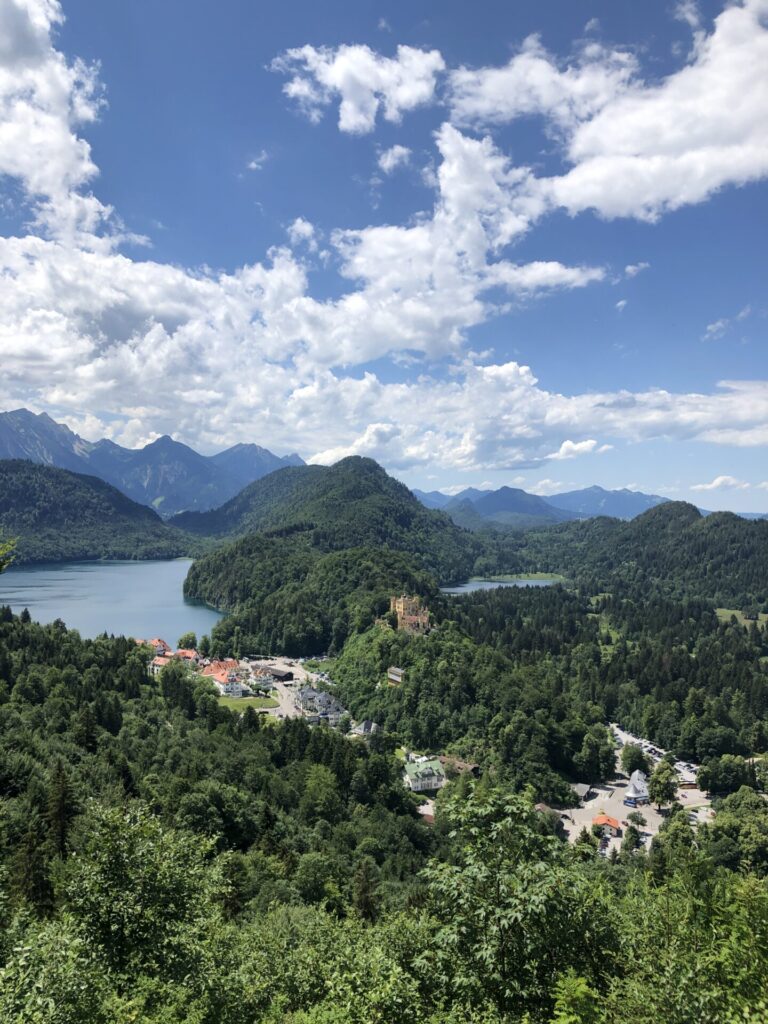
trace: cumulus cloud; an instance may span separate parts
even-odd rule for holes
[[[750,484],[728,475],[719,475],[710,482],[691,485],[690,490],[699,492],[720,490],[723,489],[748,489]]]
[[[724,382],[710,394],[620,390],[561,395],[541,385],[527,365],[465,354],[467,332],[513,302],[528,302],[555,288],[580,288],[605,279],[605,268],[543,260],[524,263],[506,250],[552,207],[553,188],[527,168],[516,167],[491,138],[445,123],[437,132],[433,207],[407,222],[334,231],[329,242],[342,282],[329,299],[313,298],[307,281],[317,229],[300,216],[286,230],[291,247],[303,247],[301,259],[287,246],[226,274],[122,256],[105,227],[108,211],[87,190],[96,172],[88,146],[75,132],[99,111],[94,71],[66,63],[50,44],[59,6],[47,0],[0,0],[8,33],[0,38],[0,170],[18,180],[36,216],[36,234],[0,239],[0,403],[29,405],[130,445],[171,431],[209,450],[241,440],[267,439],[279,451],[296,450],[323,462],[351,453],[375,455],[392,468],[419,466],[518,471],[606,450],[611,443],[661,438],[746,446],[768,444],[768,385],[764,382]],[[391,120],[433,97],[442,58],[402,46],[396,59],[383,58],[360,46],[321,51],[306,47],[284,56],[291,93],[313,117],[338,99],[340,126],[349,132],[370,131],[379,115]],[[601,59],[595,52],[556,72],[552,96],[576,79],[583,94],[552,102],[557,128],[572,140],[612,105],[590,79]],[[369,372],[343,372],[385,358],[443,360],[440,369],[394,383]],[[687,70],[696,70],[718,33],[739,30],[722,18],[748,11],[729,7]],[[654,91],[620,76],[616,88],[626,96]],[[532,49],[527,58],[546,63],[547,55]],[[737,136],[747,115],[735,113]],[[755,47],[740,36],[735,47]]]
[[[530,493],[541,496],[549,496],[561,492],[566,485],[561,481],[555,480],[548,478],[543,479],[528,485],[523,488]]]
[[[316,233],[314,225],[302,217],[297,217],[289,226],[287,230],[288,235],[291,245],[296,246],[303,243],[312,251],[317,249]]]
[[[307,45],[287,50],[271,63],[272,70],[292,76],[282,90],[312,122],[319,122],[325,107],[339,99],[339,129],[344,132],[362,134],[372,131],[380,110],[387,121],[399,122],[403,113],[430,102],[434,95],[437,76],[446,67],[442,57],[437,50],[426,51],[403,45],[398,46],[396,58],[383,57],[364,45],[343,45],[336,49]]]
[[[622,299],[617,301],[615,305],[616,310],[621,314],[625,308],[627,304],[627,299]]]
[[[50,236],[93,248],[108,248],[118,240],[119,226],[110,207],[100,202],[87,188],[97,172],[88,143],[76,133],[80,127],[96,120],[102,105],[96,67],[75,59],[71,64],[53,47],[52,32],[64,18],[58,0],[0,0],[0,173],[19,180],[31,210],[35,227]],[[103,234],[104,227],[112,225],[112,238]]]
[[[653,221],[666,211],[702,201],[726,185],[741,185],[768,175],[768,29],[765,24],[768,7],[766,0],[748,0],[729,6],[717,17],[710,35],[699,30],[692,53],[683,66],[659,82],[645,83],[633,55],[589,43],[572,62],[562,65],[543,49],[537,37],[530,37],[504,68],[458,69],[450,74],[452,117],[456,124],[477,126],[508,122],[523,116],[541,115],[546,129],[561,143],[564,160],[571,166],[565,173],[535,182],[536,195],[548,208],[561,207],[572,215],[590,209],[607,218],[632,217]],[[694,5],[684,4],[680,7],[689,23],[694,18]]]
[[[525,115],[545,115],[561,127],[573,126],[595,114],[627,86],[636,68],[636,61],[630,53],[619,51],[607,51],[593,43],[584,50],[577,61],[562,68],[542,46],[537,35],[526,38],[520,51],[503,68],[489,67],[474,70],[462,67],[450,73],[451,110],[452,120],[459,125],[504,123]]]
[[[613,95],[593,115],[582,120],[570,134],[565,154],[573,166],[566,174],[549,180],[552,201],[572,213],[592,208],[606,217],[631,216],[652,221],[665,211],[704,200],[725,185],[739,185],[768,175],[768,37],[766,0],[747,0],[742,4],[729,6],[716,18],[713,32],[700,37],[688,64],[659,83],[649,85],[636,79],[620,82]]]
[[[378,167],[386,174],[391,174],[397,169],[408,164],[411,156],[411,149],[400,144],[396,144],[391,147],[381,152],[378,158]]]

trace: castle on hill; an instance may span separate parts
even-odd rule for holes
[[[397,629],[412,634],[425,634],[430,628],[430,614],[427,608],[421,604],[421,599],[417,596],[410,596],[402,595],[398,597],[390,597],[390,612],[395,614],[397,618]]]

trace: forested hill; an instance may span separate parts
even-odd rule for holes
[[[281,650],[294,655],[340,649],[350,633],[360,631],[388,609],[390,594],[405,591],[428,596],[435,593],[437,583],[467,579],[478,567],[490,564],[485,543],[453,524],[445,514],[424,508],[411,493],[370,459],[348,458],[331,467],[308,467],[280,470],[252,486],[217,512],[177,517],[173,522],[199,533],[209,531],[216,534],[251,532],[194,563],[185,585],[185,594],[233,612],[214,632],[214,642],[234,651]]]
[[[207,513],[188,513],[175,517],[170,523],[197,535],[234,537],[257,531],[309,533],[313,548],[327,552],[372,545],[413,554],[419,566],[434,574],[440,581],[465,579],[471,574],[475,560],[483,550],[483,544],[455,525],[444,513],[425,508],[405,486],[391,477],[374,461],[367,458],[349,457],[330,467],[312,466],[281,469],[254,483],[221,508]]]
[[[136,503],[99,478],[20,460],[2,460],[0,464],[0,537],[17,538],[14,559],[15,563],[111,558],[167,558],[192,553],[198,542],[165,525],[151,509]]]
[[[729,512],[719,512],[704,516],[692,505],[682,502],[668,502],[651,509],[629,522],[605,518],[565,524],[548,530],[531,532],[512,541],[522,566],[527,569],[559,571],[573,578],[587,579],[597,588],[609,587],[614,580],[649,585],[657,584],[672,595],[705,598],[720,606],[741,608],[754,605],[768,609],[768,521],[745,519]]]

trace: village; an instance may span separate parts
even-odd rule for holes
[[[203,656],[193,647],[172,649],[163,639],[136,642],[151,649],[150,673],[156,676],[176,659],[211,682],[222,701],[232,708],[253,706],[259,713],[279,719],[303,718],[311,725],[339,729],[352,738],[368,739],[381,730],[379,724],[368,719],[355,722],[330,688],[333,680],[320,668],[325,656],[309,661],[264,655],[251,658],[211,659]],[[613,722],[610,729],[616,744],[616,774],[610,781],[600,784],[573,783],[572,788],[579,806],[561,810],[542,803],[535,805],[538,812],[557,818],[557,828],[574,844],[585,829],[598,837],[599,852],[603,857],[619,849],[628,828],[635,828],[639,845],[648,846],[666,819],[665,811],[651,803],[647,773],[639,769],[626,773],[622,767],[622,750],[629,745],[641,750],[649,770],[667,756],[667,752],[645,739],[634,736]],[[479,766],[444,754],[402,752],[404,786],[420,798],[419,811],[426,822],[434,822],[436,795],[451,779],[464,772],[479,777]],[[709,796],[695,785],[699,765],[678,761],[673,764],[674,792],[670,798],[686,803],[689,823],[694,827],[714,817]],[[389,617],[378,619],[377,626],[419,636],[430,630],[430,613],[418,596],[391,596]],[[400,688],[406,681],[406,670],[394,665],[387,668],[386,681],[377,684]]]

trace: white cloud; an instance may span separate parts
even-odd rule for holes
[[[633,278],[643,271],[649,268],[650,264],[647,262],[640,262],[636,264],[630,264],[625,267],[624,271],[626,278]]]
[[[561,69],[556,62],[543,48],[538,36],[529,36],[520,50],[505,67],[473,70],[462,67],[450,73],[451,105],[452,118],[456,124],[482,124],[503,123],[525,115],[545,115],[561,126],[575,125],[601,110],[617,93],[625,89],[637,65],[631,54],[619,51],[606,51],[595,45],[588,47],[577,61]]]
[[[659,82],[645,83],[640,77],[636,60],[629,54],[591,44],[563,67],[532,36],[504,68],[460,69],[450,74],[452,116],[458,124],[478,125],[507,122],[523,116],[538,115],[560,143],[570,169],[560,175],[531,182],[534,193],[544,208],[562,207],[572,215],[590,209],[607,218],[632,217],[653,221],[666,211],[702,201],[726,185],[739,185],[768,176],[768,55],[767,0],[748,0],[728,6],[717,18],[712,33],[698,32],[692,54],[681,68]],[[686,3],[682,8],[690,22],[694,7]]]
[[[76,134],[78,128],[96,120],[102,106],[96,67],[77,60],[70,63],[52,46],[52,32],[64,20],[58,0],[0,0],[0,177],[7,175],[20,181],[36,229],[49,236],[82,246],[107,250],[127,236],[137,243],[146,240],[122,234],[122,226],[111,209],[86,190],[97,173],[88,143]]]
[[[0,138],[13,143],[0,151],[0,167],[19,181],[38,218],[38,235],[0,239],[0,405],[25,404],[129,444],[170,431],[208,450],[241,441],[263,440],[279,451],[296,450],[322,460],[348,453],[373,454],[392,468],[412,466],[518,471],[604,450],[612,443],[660,438],[744,446],[768,444],[768,383],[724,382],[711,394],[621,390],[561,395],[540,385],[528,366],[464,353],[466,332],[514,302],[529,301],[552,288],[576,288],[605,279],[604,268],[549,261],[514,262],[505,251],[551,207],[551,188],[526,168],[515,167],[490,137],[475,137],[447,123],[437,131],[433,208],[406,223],[333,232],[327,246],[341,271],[342,289],[323,301],[310,295],[306,265],[287,248],[273,248],[265,259],[224,274],[129,258],[116,251],[114,238],[98,239],[108,209],[86,191],[96,172],[87,144],[75,134],[76,125],[97,114],[96,78],[67,64],[51,47],[50,30],[59,8],[42,0],[27,0],[24,7],[0,0],[0,13],[18,18],[0,41]],[[291,57],[296,93],[318,91],[317,111],[339,97],[344,130],[368,130],[380,112],[389,119],[432,97],[439,61],[415,49],[393,61],[351,47]],[[442,359],[440,370],[388,384],[370,371],[348,376],[339,366],[359,367],[384,357]],[[301,217],[286,229],[292,245],[316,245],[317,229]],[[575,65],[571,77],[585,79],[592,56]],[[26,92],[16,101],[17,77],[29,73]],[[18,126],[38,124],[51,130],[26,132]],[[373,62],[375,75],[353,75]],[[568,100],[568,111],[583,109],[576,100]],[[321,62],[310,72],[309,58]]]
[[[407,147],[396,144],[380,153],[378,159],[378,167],[386,174],[391,174],[398,168],[408,164],[411,156],[411,150]]]
[[[593,439],[589,439],[579,442],[574,442],[570,440],[563,441],[558,451],[548,456],[549,460],[560,460],[569,459],[580,455],[593,453],[598,448],[598,442]]]
[[[768,490],[768,481],[763,481],[756,485],[756,489],[763,490]]]
[[[700,492],[724,489],[748,489],[750,484],[728,475],[719,475],[710,482],[692,485],[689,490]]]
[[[253,171],[260,171],[269,159],[270,155],[266,149],[262,149],[259,153],[250,160],[247,165],[247,169]]]
[[[719,340],[727,331],[730,325],[729,319],[725,318],[721,318],[707,325],[701,340]]]
[[[621,314],[625,308],[627,304],[627,299],[622,299],[617,301],[615,305],[616,310]]]
[[[568,139],[567,156],[574,167],[564,175],[550,180],[552,201],[572,213],[591,208],[606,217],[631,216],[654,221],[662,212],[704,200],[726,184],[739,185],[768,175],[768,30],[763,23],[768,9],[767,0],[745,0],[744,4],[728,6],[715,20],[714,32],[699,39],[688,64],[658,84],[647,85],[639,81],[621,82],[602,108],[577,126]]]
[[[319,121],[325,108],[336,99],[340,99],[338,124],[341,131],[358,134],[372,132],[379,110],[389,122],[399,122],[403,113],[430,102],[434,95],[437,76],[445,67],[442,56],[437,50],[426,51],[403,45],[398,46],[396,58],[383,57],[364,45],[344,45],[335,49],[306,45],[286,51],[272,62],[272,70],[292,76],[283,88],[284,94],[297,103],[301,111],[313,122]]]
[[[314,225],[302,217],[297,217],[289,226],[287,231],[290,242],[294,246],[301,244],[306,244],[311,251],[317,251],[317,246],[316,233]]]
[[[523,488],[528,492],[539,496],[549,496],[561,492],[566,485],[561,481],[546,478],[529,485]]]

